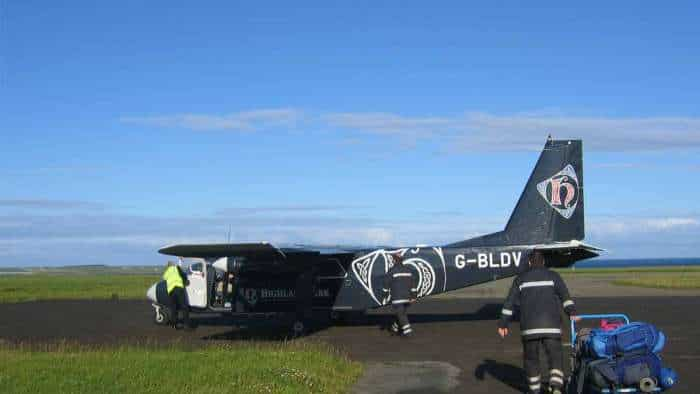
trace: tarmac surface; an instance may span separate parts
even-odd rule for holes
[[[496,323],[503,299],[453,298],[422,300],[409,310],[415,336],[406,339],[391,336],[383,328],[390,318],[390,311],[383,309],[373,311],[345,325],[320,327],[302,340],[322,341],[344,350],[352,359],[365,362],[367,371],[355,389],[358,393],[372,391],[375,382],[382,382],[381,392],[417,392],[516,393],[524,389],[521,346],[517,322],[512,325],[512,335],[502,341],[496,334]],[[168,327],[157,326],[152,323],[152,309],[149,303],[138,301],[53,301],[10,304],[0,304],[0,342],[36,345],[65,341],[98,346],[117,344],[170,344],[174,342],[189,346],[196,346],[213,341],[241,341],[250,339],[275,341],[287,338],[286,327],[273,321],[248,323],[243,327],[228,319],[199,318],[199,328],[193,332],[176,331]],[[668,297],[613,297],[577,298],[580,313],[624,312],[635,320],[651,322],[663,330],[667,336],[667,345],[662,355],[665,363],[679,372],[680,382],[670,393],[697,393],[693,387],[700,387],[700,339],[697,314],[700,309],[700,297],[692,296]]]

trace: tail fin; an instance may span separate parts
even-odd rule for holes
[[[509,244],[537,244],[584,239],[584,200],[582,146],[581,140],[553,140],[549,138],[546,143],[533,171],[502,234]]]
[[[584,239],[584,217],[582,144],[581,140],[553,140],[549,137],[531,175],[504,230],[499,232],[446,245],[445,247],[461,248],[485,246],[520,245],[542,245],[557,242],[580,241]]]

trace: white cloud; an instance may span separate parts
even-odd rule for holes
[[[624,162],[614,162],[612,163],[595,163],[589,164],[591,168],[608,169],[623,169],[640,168],[648,165],[640,163]]]
[[[584,139],[587,149],[603,151],[652,151],[674,149],[700,149],[700,118],[690,117],[615,117],[566,115],[559,111],[543,111],[498,115],[485,112],[467,112],[453,116],[409,116],[385,112],[306,113],[292,108],[277,108],[246,111],[222,115],[188,113],[157,116],[129,116],[120,118],[121,122],[161,127],[172,127],[196,130],[226,130],[249,132],[267,128],[281,130],[292,127],[302,120],[319,127],[340,128],[366,135],[375,135],[397,139],[402,143],[409,146],[421,141],[430,140],[440,144],[455,152],[469,151],[474,149],[490,151],[505,150],[539,150],[548,134],[552,134],[556,138],[569,138]]]
[[[481,112],[472,112],[452,117],[408,117],[387,113],[345,113],[325,115],[321,118],[335,126],[368,133],[418,139],[439,138],[453,151],[462,151],[474,149],[487,150],[537,150],[541,148],[544,138],[550,133],[556,138],[569,138],[584,139],[587,149],[610,151],[661,150],[683,148],[700,149],[700,118],[682,117],[635,117],[619,118],[532,114],[497,115]]]
[[[700,227],[700,220],[696,217],[660,217],[648,218],[626,217],[593,217],[587,223],[589,232],[594,236],[601,237],[609,236],[632,235],[643,233],[657,233],[691,229]]]
[[[276,109],[263,109],[239,112],[223,115],[197,114],[177,114],[157,116],[123,117],[119,120],[125,123],[140,124],[151,126],[182,128],[196,130],[228,130],[248,132],[275,126],[289,126],[294,124],[303,117],[300,111],[289,108],[280,108]]]
[[[695,218],[684,218],[670,217],[672,218],[648,219],[644,222],[648,229],[659,230],[666,230],[678,227],[683,227],[696,226],[700,225],[700,221]]]
[[[100,203],[86,201],[66,200],[34,199],[0,199],[0,208],[13,208],[34,209],[57,210],[88,209],[101,209],[106,207]]]
[[[344,205],[295,204],[293,205],[259,206],[255,207],[234,207],[221,209],[215,212],[215,216],[229,216],[254,215],[268,213],[282,214],[299,213],[331,213],[362,208],[367,208],[362,206]]]
[[[400,115],[388,113],[334,113],[320,116],[321,121],[326,123],[332,126],[348,128],[366,132],[389,135],[418,137],[425,138],[448,130],[454,126],[454,120],[448,118],[436,117],[405,117]]]

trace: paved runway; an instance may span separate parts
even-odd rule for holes
[[[520,345],[516,323],[511,337],[503,341],[496,335],[495,324],[500,308],[500,299],[444,299],[422,301],[412,308],[411,315],[416,336],[406,339],[392,337],[379,328],[388,317],[386,310],[374,311],[350,325],[321,328],[304,339],[327,342],[346,351],[353,359],[366,362],[369,368],[385,368],[399,362],[412,362],[412,369],[422,365],[445,366],[458,385],[451,391],[469,393],[517,393],[523,386]],[[0,304],[0,341],[34,343],[43,343],[64,340],[97,345],[119,343],[169,344],[175,341],[187,346],[195,346],[212,341],[236,341],[252,338],[262,340],[278,340],[285,337],[285,330],[274,324],[252,324],[247,328],[232,328],[230,321],[203,319],[198,330],[192,334],[152,325],[152,309],[148,303],[136,301],[62,301],[14,304]],[[671,393],[693,393],[700,383],[700,338],[696,314],[700,309],[700,297],[640,297],[606,298],[597,297],[577,299],[581,313],[625,312],[634,319],[654,323],[668,335],[668,343],[663,355],[665,362],[679,372],[680,382]],[[428,383],[420,391],[455,386],[425,379]]]

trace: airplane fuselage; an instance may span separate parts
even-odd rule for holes
[[[422,247],[368,250],[352,254],[324,255],[318,256],[319,260],[308,262],[307,267],[314,267],[313,294],[313,308],[341,311],[358,311],[381,307],[391,301],[382,290],[384,275],[392,267],[389,255],[397,252],[403,255],[405,264],[410,267],[416,281],[418,299],[482,283],[513,276],[527,268],[531,247],[501,247],[450,248],[438,247]],[[296,304],[297,278],[301,272],[281,272],[274,275],[267,272],[253,272],[245,272],[237,283],[236,297],[239,301],[238,308],[250,312],[261,312],[293,309]],[[291,255],[287,257],[293,260],[295,256]]]

